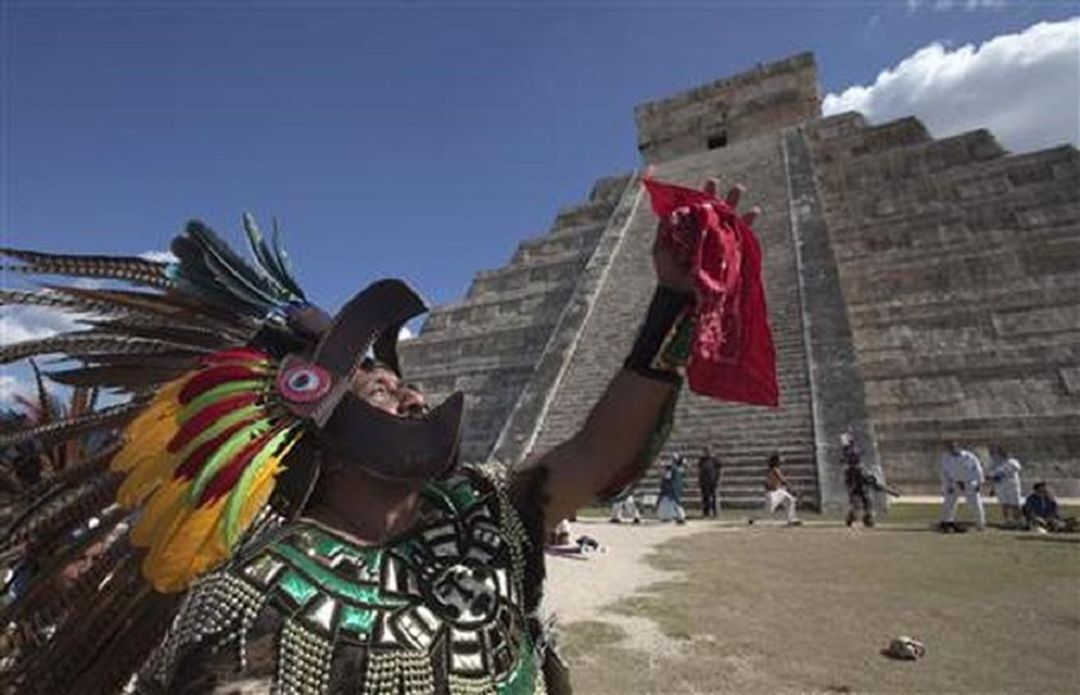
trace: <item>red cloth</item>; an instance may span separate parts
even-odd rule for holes
[[[709,193],[663,183],[647,178],[643,181],[650,195],[653,209],[660,219],[660,242],[690,261],[698,294],[694,329],[687,371],[688,384],[694,392],[720,399],[758,405],[778,406],[775,350],[770,328],[761,271],[761,249],[755,235],[726,202]],[[692,212],[694,225],[677,225],[671,214],[683,206]]]

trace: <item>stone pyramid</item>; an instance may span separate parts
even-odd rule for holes
[[[941,441],[952,436],[984,456],[987,443],[998,440],[1024,462],[1026,480],[1050,479],[1061,495],[1080,491],[1080,181],[1077,149],[1067,146],[1030,154],[1008,155],[985,130],[937,140],[913,117],[871,127],[858,113],[822,118],[813,55],[803,53],[636,109],[640,153],[660,179],[695,186],[708,177],[748,184],[748,204],[761,204],[767,213],[754,225],[763,244],[766,291],[777,348],[782,404],[777,410],[727,404],[684,393],[668,449],[694,456],[709,441],[723,461],[721,505],[758,506],[767,455],[779,451],[797,491],[812,505],[835,509],[847,501],[840,480],[839,435],[850,428],[864,453],[864,461],[907,492],[936,492]],[[478,273],[463,301],[435,308],[418,337],[402,346],[406,368],[435,401],[456,389],[468,395],[463,458],[518,462],[573,435],[626,354],[653,286],[649,252],[656,226],[636,173],[599,180],[585,203],[560,211],[547,235],[523,241],[508,266]]]

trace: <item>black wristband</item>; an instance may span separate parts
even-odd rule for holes
[[[659,286],[655,291],[644,320],[630,353],[624,363],[624,367],[646,377],[676,383],[680,383],[687,356],[692,326],[692,311],[695,301],[694,294]]]

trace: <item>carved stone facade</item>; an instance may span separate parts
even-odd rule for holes
[[[856,113],[821,119],[813,57],[805,53],[636,109],[640,151],[660,179],[693,186],[710,176],[749,185],[748,204],[761,204],[766,212],[755,226],[763,246],[766,290],[778,355],[782,406],[774,410],[718,403],[686,393],[679,406],[670,448],[693,456],[709,441],[723,460],[722,505],[759,505],[766,457],[779,451],[796,488],[805,498],[831,508],[844,504],[838,459],[840,432],[852,429],[868,463],[908,492],[936,490],[941,441],[950,436],[983,453],[990,441],[1000,441],[1025,464],[1025,480],[1053,480],[1060,493],[1076,493],[1080,470],[1080,180],[1076,148],[1066,147],[1010,157],[985,130],[935,141],[913,117],[871,127]],[[507,267],[478,273],[465,300],[433,310],[419,337],[403,346],[408,369],[436,400],[457,388],[469,395],[463,456],[474,461],[492,454],[511,462],[573,435],[626,354],[653,286],[649,252],[656,224],[635,175],[599,181],[586,203],[560,212],[549,234],[523,242]]]

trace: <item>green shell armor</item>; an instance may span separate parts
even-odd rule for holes
[[[274,693],[325,693],[338,691],[372,693],[528,694],[545,692],[538,653],[523,608],[524,557],[530,541],[507,496],[504,468],[496,464],[466,468],[452,477],[426,486],[419,522],[409,532],[381,546],[363,545],[346,535],[311,520],[301,519],[276,529],[253,543],[225,568],[201,580],[192,588],[166,640],[139,681],[171,692],[169,685],[202,659],[231,661],[231,679],[245,680],[260,674],[250,673],[248,642],[276,632],[273,673],[261,674],[273,682]]]

